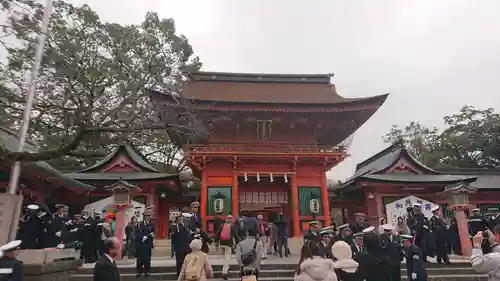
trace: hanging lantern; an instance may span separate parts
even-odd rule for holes
[[[260,182],[260,176],[258,172],[256,175],[256,178],[257,182]]]
[[[318,199],[311,199],[310,202],[310,209],[311,213],[315,214],[319,213],[320,209],[319,210],[320,206],[320,203]]]
[[[246,171],[244,174],[244,181],[247,182],[248,181],[248,177]]]
[[[273,175],[274,174],[270,173],[270,182],[273,182],[274,180]]]
[[[284,182],[287,183],[288,183],[288,180],[287,173],[284,173]]]

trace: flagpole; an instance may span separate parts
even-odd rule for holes
[[[52,0],[46,0],[46,5],[45,5],[41,31],[38,37],[38,44],[35,55],[34,61],[29,79],[29,85],[25,107],[23,114],[23,118],[18,138],[18,146],[16,152],[23,152],[26,140],[26,137],[30,123],[30,116],[35,95],[36,87],[36,82],[44,51],[44,47],[52,10]],[[10,182],[9,180],[8,192],[15,195],[17,191],[21,169],[21,163],[17,160],[13,165],[11,169]]]

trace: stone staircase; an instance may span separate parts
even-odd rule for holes
[[[468,262],[459,262],[449,265],[439,265],[435,263],[427,264],[428,280],[435,281],[484,281],[488,280],[486,275],[477,274],[473,270]],[[281,261],[266,260],[261,266],[261,271],[259,280],[264,281],[293,281],[294,271],[296,264],[286,261],[285,263]],[[156,280],[171,281],[178,280],[175,271],[175,265],[153,266],[152,273],[148,280]],[[144,277],[136,278],[134,265],[128,266],[120,266],[121,281],[133,281],[144,280]],[[71,278],[70,281],[92,281],[92,267],[80,268]],[[241,280],[238,275],[238,266],[231,264],[229,274],[229,280],[233,281],[237,281]],[[214,278],[211,280],[222,280],[221,271],[222,265],[213,265],[214,273]],[[403,264],[401,274],[403,280],[407,280],[406,271]]]
[[[171,256],[171,240],[169,239],[157,239],[154,244],[154,248],[152,254],[153,259],[162,258],[170,258]]]
[[[171,239],[155,239],[155,246],[152,255],[153,259],[166,259],[171,257]],[[288,238],[288,245],[291,253],[299,254],[303,243],[303,239],[299,237]],[[215,245],[210,245],[210,255],[218,253],[215,249]]]

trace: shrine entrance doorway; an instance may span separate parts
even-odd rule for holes
[[[290,190],[289,186],[285,184],[256,183],[250,184],[246,183],[242,183],[239,187],[239,206],[240,212],[245,211],[255,216],[259,214],[263,215],[264,220],[271,221],[276,220],[281,212],[283,213],[284,219],[287,223],[290,232],[292,224],[290,202]]]

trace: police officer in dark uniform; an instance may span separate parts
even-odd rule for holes
[[[339,227],[339,231],[337,235],[333,238],[335,242],[336,241],[343,241],[350,245],[354,242],[353,241],[352,231],[349,224],[344,224]]]
[[[363,237],[364,233],[362,232],[358,232],[360,233],[356,233],[352,236],[354,237],[354,241],[351,245],[352,257],[354,260],[358,261],[358,254],[363,252],[364,251],[363,242]]]
[[[360,233],[365,229],[371,226],[366,221],[366,217],[364,213],[356,213],[355,216],[355,223],[353,223],[349,225],[349,229],[354,233]]]
[[[414,224],[412,229],[411,227],[413,233],[415,233],[415,242],[416,246],[420,249],[422,256],[422,261],[427,262],[428,249],[427,244],[427,240],[429,236],[429,225],[428,220],[422,212],[421,208],[421,204],[415,203],[413,206],[415,212],[414,215]]]
[[[429,219],[430,229],[432,231],[432,235],[435,240],[436,247],[436,259],[439,264],[443,263],[443,260],[446,264],[450,264],[447,251],[448,248],[446,244],[450,242],[446,238],[446,233],[445,224],[439,212],[439,206],[435,206],[430,210],[433,214],[431,218]]]
[[[413,242],[413,237],[409,235],[401,235],[403,242],[403,247],[405,250],[406,265],[408,280],[417,281],[427,281],[427,274],[424,263],[423,259],[423,255],[420,250]]]
[[[472,210],[472,214],[469,218],[468,222],[469,234],[473,238],[478,232],[487,230],[488,228],[488,224],[481,214],[480,209],[476,208]]]
[[[63,213],[64,209],[67,206],[60,204],[55,204],[56,212],[52,218],[49,222],[47,230],[48,232],[48,236],[47,247],[55,247],[60,244],[63,240],[64,236],[66,233],[66,224],[65,217]]]
[[[38,235],[39,231],[40,221],[37,215],[37,211],[39,210],[39,205],[29,204],[25,209],[24,214],[20,220],[19,228],[17,234],[17,239],[22,241],[20,248],[23,249],[37,249]]]
[[[393,234],[394,226],[390,224],[384,224],[382,226],[384,233],[380,235],[381,245],[382,251],[389,259],[390,268],[391,272],[391,281],[401,281],[401,271],[402,249],[402,245],[399,237],[395,237]]]
[[[136,253],[137,257],[136,262],[136,275],[140,276],[144,273],[146,277],[150,275],[151,271],[151,264],[152,250],[154,246],[154,238],[155,228],[154,224],[150,221],[151,217],[151,213],[148,211],[143,212],[143,221],[139,223],[136,229],[135,238]]]
[[[332,250],[331,252],[332,246],[332,236],[333,232],[330,226],[326,228],[322,229],[319,233],[321,237],[321,239],[318,243],[319,251],[319,256],[323,258],[326,258],[331,259],[332,257]]]
[[[0,280],[17,281],[21,281],[23,278],[23,274],[24,270],[22,262],[16,259],[19,248],[22,243],[22,240],[16,240],[3,245],[0,248],[0,252],[4,254],[0,258],[0,269],[3,271],[0,275]]]
[[[303,240],[304,238],[304,243],[316,241],[316,242],[320,240],[319,229],[319,221],[310,221],[309,224],[309,229],[304,235]]]

